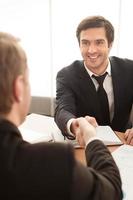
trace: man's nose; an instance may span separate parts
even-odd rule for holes
[[[91,53],[95,53],[97,49],[95,44],[90,44],[88,48],[88,52]]]

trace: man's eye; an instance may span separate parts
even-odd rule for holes
[[[104,42],[103,40],[99,40],[95,43],[97,43],[97,45],[101,45],[105,43]]]
[[[82,41],[83,46],[84,45],[88,45],[88,41]]]

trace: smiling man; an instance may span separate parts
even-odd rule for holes
[[[90,116],[94,117],[99,125],[107,125],[111,126],[113,130],[118,131],[126,132],[125,137],[129,144],[133,144],[132,134],[133,130],[131,129],[130,114],[133,101],[133,91],[130,86],[133,85],[133,61],[131,60],[119,58],[114,56],[108,57],[114,40],[114,28],[112,24],[108,20],[101,16],[92,16],[84,19],[80,22],[76,30],[76,34],[79,44],[80,51],[82,56],[83,60],[77,60],[68,66],[64,68],[58,72],[56,81],[57,83],[57,87],[56,102],[57,106],[55,112],[55,121],[61,130],[63,135],[68,137],[69,139],[73,139],[76,131],[74,126],[76,118],[81,117]]]

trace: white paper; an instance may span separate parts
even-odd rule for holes
[[[123,200],[133,200],[133,146],[127,145],[122,145],[116,150],[112,153],[113,156],[120,171],[121,176],[122,180],[122,185],[124,196]]]
[[[96,129],[97,137],[102,140],[105,144],[106,145],[117,145],[122,144],[122,142],[117,136],[113,130],[112,131],[111,127],[107,126],[98,126]]]
[[[47,133],[37,132],[39,131],[34,131],[34,130],[21,127],[20,129],[19,127],[19,129],[24,140],[30,142],[30,143],[45,142],[51,142],[55,140],[53,139],[51,134]]]
[[[120,140],[112,129],[108,126],[98,126],[96,129],[96,137],[102,141],[103,141],[104,144],[108,146],[111,145],[119,145],[123,144],[121,140]],[[74,147],[75,148],[82,148],[76,140],[70,140],[66,138],[66,142],[67,142],[71,143]]]
[[[64,138],[61,133],[61,132],[54,121],[54,118],[52,117],[47,116],[43,115],[40,115],[38,114],[33,113],[27,116],[25,121],[19,126],[19,129],[22,135],[23,139],[31,143],[41,142],[46,141],[46,142],[49,141],[53,140],[54,141],[63,141],[64,139]]]

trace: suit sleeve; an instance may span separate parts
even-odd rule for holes
[[[55,116],[54,118],[56,123],[62,132],[63,135],[68,136],[66,125],[69,119],[74,118],[75,118],[76,114],[76,110],[75,101],[74,93],[71,88],[70,88],[68,84],[69,80],[68,79],[68,75],[63,75],[65,74],[64,69],[57,74],[56,83],[56,103]],[[69,101],[69,105],[68,103]]]
[[[100,141],[99,140],[95,140],[90,143],[87,147],[85,153],[86,154],[87,168],[86,168],[79,163],[76,164],[75,167],[73,179],[73,186],[72,199],[77,200],[91,200],[89,199],[98,200],[118,200],[122,199],[121,180],[120,176],[119,171],[114,161],[112,156],[105,145]]]

